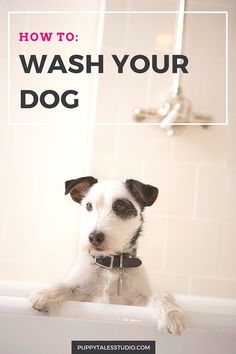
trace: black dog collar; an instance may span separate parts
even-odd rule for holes
[[[142,262],[139,258],[131,256],[131,255],[126,253],[122,253],[118,255],[104,256],[95,256],[91,255],[95,260],[95,264],[108,269],[117,268],[134,268],[139,267],[142,263]]]

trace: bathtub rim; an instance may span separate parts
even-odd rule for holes
[[[94,320],[124,323],[124,322],[137,325],[157,326],[155,311],[150,307],[141,307],[124,305],[120,305],[67,301],[57,310],[48,314],[35,311],[30,304],[28,296],[30,292],[43,286],[47,286],[49,284],[42,284],[15,282],[4,282],[0,281],[0,315],[11,315],[27,316],[69,318],[83,320]],[[188,295],[175,294],[176,301],[183,309],[187,320],[188,328],[215,330],[228,330],[236,332],[236,299],[227,299]]]

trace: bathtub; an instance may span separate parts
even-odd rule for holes
[[[176,337],[166,334],[158,334],[156,328],[156,321],[154,312],[152,308],[90,303],[67,302],[63,304],[57,312],[52,315],[37,312],[31,308],[27,297],[30,291],[37,286],[32,284],[0,282],[0,354],[71,354],[71,340],[156,340],[156,354],[236,354],[236,300],[211,298],[183,295],[176,295],[176,299],[185,311],[187,322],[187,329],[181,337]]]

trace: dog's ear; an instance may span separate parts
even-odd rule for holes
[[[158,195],[158,188],[155,187],[147,184],[144,184],[136,180],[132,179],[127,179],[125,183],[128,189],[142,207],[150,206],[154,203]]]
[[[65,194],[71,193],[70,194],[71,196],[74,201],[80,203],[87,192],[91,187],[93,185],[99,181],[95,178],[91,176],[85,176],[87,177],[83,177],[76,179],[70,180],[65,182]]]

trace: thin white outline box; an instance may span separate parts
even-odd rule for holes
[[[35,126],[54,125],[58,125],[54,123],[37,123],[39,122],[32,123],[14,122],[14,123],[10,121],[10,15],[13,14],[71,14],[79,13],[80,14],[99,14],[97,15],[106,14],[128,14],[156,14],[154,13],[163,14],[178,14],[178,11],[102,11],[104,12],[98,11],[8,11],[8,67],[7,71],[8,83],[8,125],[13,126]],[[171,123],[171,125],[195,126],[204,126],[202,125],[211,126],[224,126],[229,124],[228,115],[228,11],[184,11],[185,14],[225,14],[225,33],[226,49],[225,58],[226,62],[225,95],[225,122],[199,123]],[[110,123],[100,123],[95,120],[94,125],[99,126],[138,126],[142,125],[147,126],[149,125],[160,126],[161,123],[146,123],[130,122],[126,123],[122,122]]]

